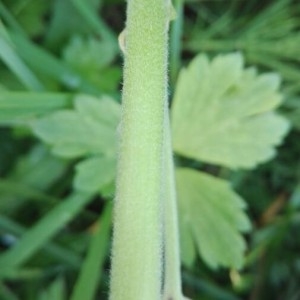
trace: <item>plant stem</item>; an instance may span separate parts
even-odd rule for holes
[[[166,300],[172,299],[173,300],[183,300],[181,285],[180,258],[179,232],[178,223],[175,178],[173,157],[172,148],[170,128],[169,115],[166,109],[165,124],[165,136],[164,140],[165,162],[165,192],[164,199],[165,203],[164,220],[164,240],[165,242],[164,247],[165,253],[164,292],[163,299]]]
[[[117,186],[114,213],[114,233],[112,255],[111,288],[110,300],[157,300],[161,298],[160,292],[161,288],[162,226],[162,194],[162,166],[164,111],[167,95],[167,37],[169,17],[169,0],[152,0],[147,3],[143,0],[129,0],[127,4],[127,13],[124,78],[123,107],[121,118]]]

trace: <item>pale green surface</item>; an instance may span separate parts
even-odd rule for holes
[[[154,0],[148,3],[142,0],[132,0],[127,2],[127,22],[125,32],[125,55],[123,102],[120,131],[119,156],[117,184],[117,193],[115,201],[114,220],[114,236],[113,243],[110,300],[157,300],[161,298],[161,238],[162,226],[161,211],[163,203],[161,203],[162,183],[162,163],[164,112],[167,93],[167,36],[169,12],[169,1],[163,0]]]
[[[37,117],[38,116],[57,110],[71,105],[71,97],[69,94],[57,93],[37,93],[15,92],[5,92],[0,93],[0,123],[2,124],[9,123],[17,121],[27,121]]]
[[[64,60],[74,67],[74,68],[95,67],[99,68],[107,66],[112,62],[115,57],[114,48],[109,42],[105,41],[99,41],[98,39],[90,37],[87,39],[85,39],[80,36],[73,36],[66,48],[64,48],[63,54]]]
[[[234,192],[226,181],[219,179],[207,174],[189,169],[181,168],[176,170],[176,179],[178,192],[180,219],[181,232],[183,236],[182,241],[189,239],[188,235],[191,235],[202,259],[212,268],[216,268],[219,266],[237,268],[242,267],[244,252],[246,248],[245,242],[240,232],[247,232],[251,227],[249,220],[244,211],[245,207],[245,202]],[[189,248],[185,249],[186,245],[181,243],[183,255],[186,261],[193,261],[196,257],[186,257],[188,255],[195,255]],[[190,243],[187,247],[191,247]]]
[[[99,192],[102,188],[106,186],[110,183],[114,181],[116,173],[116,157],[102,156],[93,156],[95,157],[88,158],[77,164],[75,168],[76,172],[74,183],[74,188],[82,191],[93,192]]]
[[[50,211],[29,230],[24,234],[14,247],[3,253],[0,257],[0,275],[2,275],[13,270],[21,265],[35,253],[81,211],[83,207],[91,201],[92,197],[90,194],[77,192],[68,197]]]
[[[121,68],[112,65],[116,55],[116,47],[110,41],[102,40],[101,41],[95,37],[84,38],[79,35],[74,35],[63,50],[63,59],[66,63],[66,64],[92,84],[104,93],[113,92],[115,93],[121,80]]]
[[[103,154],[113,155],[115,153],[116,135],[115,133],[118,120],[119,120],[119,105],[109,98],[103,98],[99,99],[88,96],[78,96],[75,100],[75,110],[62,110],[49,115],[32,123],[32,127],[35,134],[41,139],[52,146],[53,153],[59,156],[71,158],[84,155]]]
[[[87,158],[76,165],[76,174],[74,182],[74,187],[78,190],[86,192],[98,192],[114,180],[116,169],[116,131],[120,116],[120,105],[108,97],[102,97],[98,99],[91,96],[82,95],[75,97],[75,108],[72,110],[61,110],[45,117],[37,120],[32,123],[33,132],[41,139],[50,145],[53,153],[58,156],[68,158],[86,157]]]
[[[182,300],[183,298],[181,286],[182,285],[181,278],[180,246],[179,243],[179,232],[178,215],[174,167],[173,156],[170,131],[169,111],[166,109],[165,113],[164,140],[164,181],[165,179],[164,188],[164,210],[163,214],[164,218],[164,282],[163,299],[166,300],[172,299],[173,300]]]
[[[176,152],[189,157],[232,168],[254,168],[257,164],[272,158],[275,154],[274,146],[280,144],[289,127],[288,121],[272,111],[282,102],[282,96],[278,91],[280,80],[278,75],[270,73],[258,76],[255,69],[243,69],[243,57],[237,53],[225,55],[219,55],[211,61],[204,55],[198,55],[187,68],[181,71],[178,81],[172,109],[172,127],[174,146]]]
[[[111,219],[112,203],[108,203],[103,213],[99,219],[97,224],[97,228],[93,234],[88,250],[86,257],[82,265],[80,273],[78,278],[75,284],[70,300],[91,300],[95,299],[95,295],[101,278],[103,267],[108,250],[110,239]]]
[[[179,222],[180,226],[179,227],[180,245],[180,249],[181,249],[180,253],[181,261],[183,265],[189,268],[192,268],[194,264],[197,253],[197,249],[196,249],[193,237],[191,233],[191,228],[190,228],[188,223],[186,223],[188,219],[182,219],[182,214],[179,213]]]

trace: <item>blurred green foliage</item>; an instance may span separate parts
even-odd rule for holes
[[[226,300],[248,299],[255,300],[263,299],[294,300],[300,299],[300,163],[299,159],[300,81],[300,3],[290,0],[212,1],[176,0],[177,18],[171,26],[170,48],[171,99],[174,145],[176,155],[181,221],[187,219],[192,222],[181,226],[183,241],[183,277],[185,294],[193,299]],[[109,268],[109,249],[111,218],[111,201],[114,191],[116,130],[120,111],[119,103],[120,98],[122,57],[117,44],[117,36],[123,30],[126,2],[118,0],[55,0],[51,1],[31,0],[2,0],[0,6],[0,162],[0,299],[39,299],[48,300],[107,299]],[[175,85],[180,70],[201,52],[205,52],[206,59],[238,50],[245,58],[246,67],[255,65],[258,74],[278,72],[266,84],[266,94],[249,100],[245,95],[247,80],[232,73],[234,69],[242,72],[238,62],[234,59],[208,82],[200,90],[201,76],[195,81],[204,66],[194,60],[189,67],[180,72],[178,85]],[[282,101],[279,113],[289,119],[293,127],[284,141],[278,148],[276,157],[252,170],[230,168],[255,166],[274,154],[274,146],[279,144],[287,130],[285,125],[267,126],[269,119],[264,115],[263,124],[243,135],[243,125],[250,108],[253,100],[254,115],[271,111]],[[196,136],[198,131],[226,127],[229,121],[239,120],[237,130],[228,131],[233,136],[246,136],[249,144],[244,150],[222,153],[226,131],[205,142]],[[240,85],[231,86],[231,96],[243,97],[245,109],[235,101],[225,107],[222,87],[234,76],[233,82],[241,81]],[[219,113],[212,117],[202,93],[215,92],[219,97],[215,104]],[[249,150],[258,139],[263,142],[263,159]],[[195,105],[200,114],[182,116],[188,104]],[[237,270],[241,263],[245,243],[239,231],[248,231],[244,238],[248,246],[242,268]],[[278,91],[278,77],[282,78],[281,95]],[[202,152],[193,149],[206,145],[210,146]],[[244,204],[252,226],[251,230],[244,211]],[[188,73],[194,63],[196,73]],[[210,269],[219,265],[232,268]],[[241,157],[246,152],[248,164]],[[182,81],[192,85],[189,89]],[[199,202],[201,191],[204,195]]]

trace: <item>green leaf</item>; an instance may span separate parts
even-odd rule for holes
[[[192,267],[194,263],[197,252],[193,238],[190,226],[188,220],[183,217],[180,221],[179,234],[181,242],[180,245],[181,250],[180,257],[181,255],[181,260],[186,267],[192,268]]]
[[[183,244],[184,241],[193,239],[194,244],[202,258],[213,270],[219,266],[227,267],[240,268],[243,263],[243,254],[246,248],[245,242],[240,232],[247,232],[251,227],[249,220],[243,211],[245,208],[245,202],[234,192],[226,181],[214,177],[191,169],[179,168],[176,173],[177,181],[179,208],[179,212],[180,216],[179,220],[182,236],[182,252],[183,261],[189,264],[196,258],[192,256],[196,253],[190,249],[191,245],[187,248]]]
[[[90,68],[95,69],[100,69],[104,67],[109,65],[113,60],[115,56],[114,49],[113,45],[106,41],[100,41],[92,37],[85,39],[82,37],[77,35],[73,36],[66,48],[64,49],[63,56],[66,62],[68,63],[76,69],[83,69],[87,71],[89,67]]]
[[[179,77],[172,110],[172,123],[174,150],[182,155],[214,164],[219,164],[232,168],[254,168],[257,164],[272,158],[275,154],[275,146],[280,144],[289,127],[288,121],[272,111],[282,102],[282,96],[278,91],[280,80],[278,75],[270,73],[259,76],[254,68],[243,69],[243,57],[237,53],[225,55],[219,55],[210,62],[205,55],[200,55],[195,58],[186,69],[182,70]]]
[[[76,165],[76,174],[74,182],[74,187],[79,190],[89,192],[99,192],[104,187],[105,187],[114,180],[115,176],[116,168],[116,157],[100,156],[95,156],[82,161]]]
[[[0,123],[5,123],[5,124],[18,121],[27,121],[42,115],[71,105],[71,99],[70,95],[66,94],[58,93],[41,93],[13,92],[9,92],[3,91],[0,95]]]
[[[115,133],[119,118],[120,108],[118,104],[109,98],[103,96],[100,100],[89,96],[82,95],[75,98],[75,110],[64,110],[51,114],[32,123],[33,132],[41,139],[52,146],[53,153],[61,157],[72,158],[88,155],[105,154],[109,156],[114,156],[116,149],[116,135]]]
[[[52,151],[55,155],[67,158],[88,157],[87,159],[80,162],[76,165],[76,176],[74,182],[74,186],[77,190],[92,193],[106,190],[113,180],[115,176],[116,154],[116,128],[120,118],[120,105],[108,97],[102,97],[100,100],[89,96],[82,95],[75,98],[75,110],[62,110],[49,115],[32,123],[32,127],[35,134],[45,142],[51,145]]]
[[[106,40],[100,41],[94,38],[90,37],[87,39],[77,35],[72,38],[70,42],[64,50],[63,55],[64,60],[71,68],[79,73],[83,77],[89,80],[93,84],[106,92],[116,91],[115,90],[120,81],[121,73],[120,67],[107,68],[111,63],[115,57],[115,45]]]

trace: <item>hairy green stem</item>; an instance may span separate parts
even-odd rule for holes
[[[125,35],[125,57],[123,97],[120,133],[117,185],[114,213],[114,228],[110,296],[110,300],[156,300],[161,299],[162,248],[162,193],[162,165],[164,112],[167,95],[167,50],[169,13],[170,5],[168,0],[153,0],[146,3],[144,0],[129,0],[127,10],[127,21]]]

